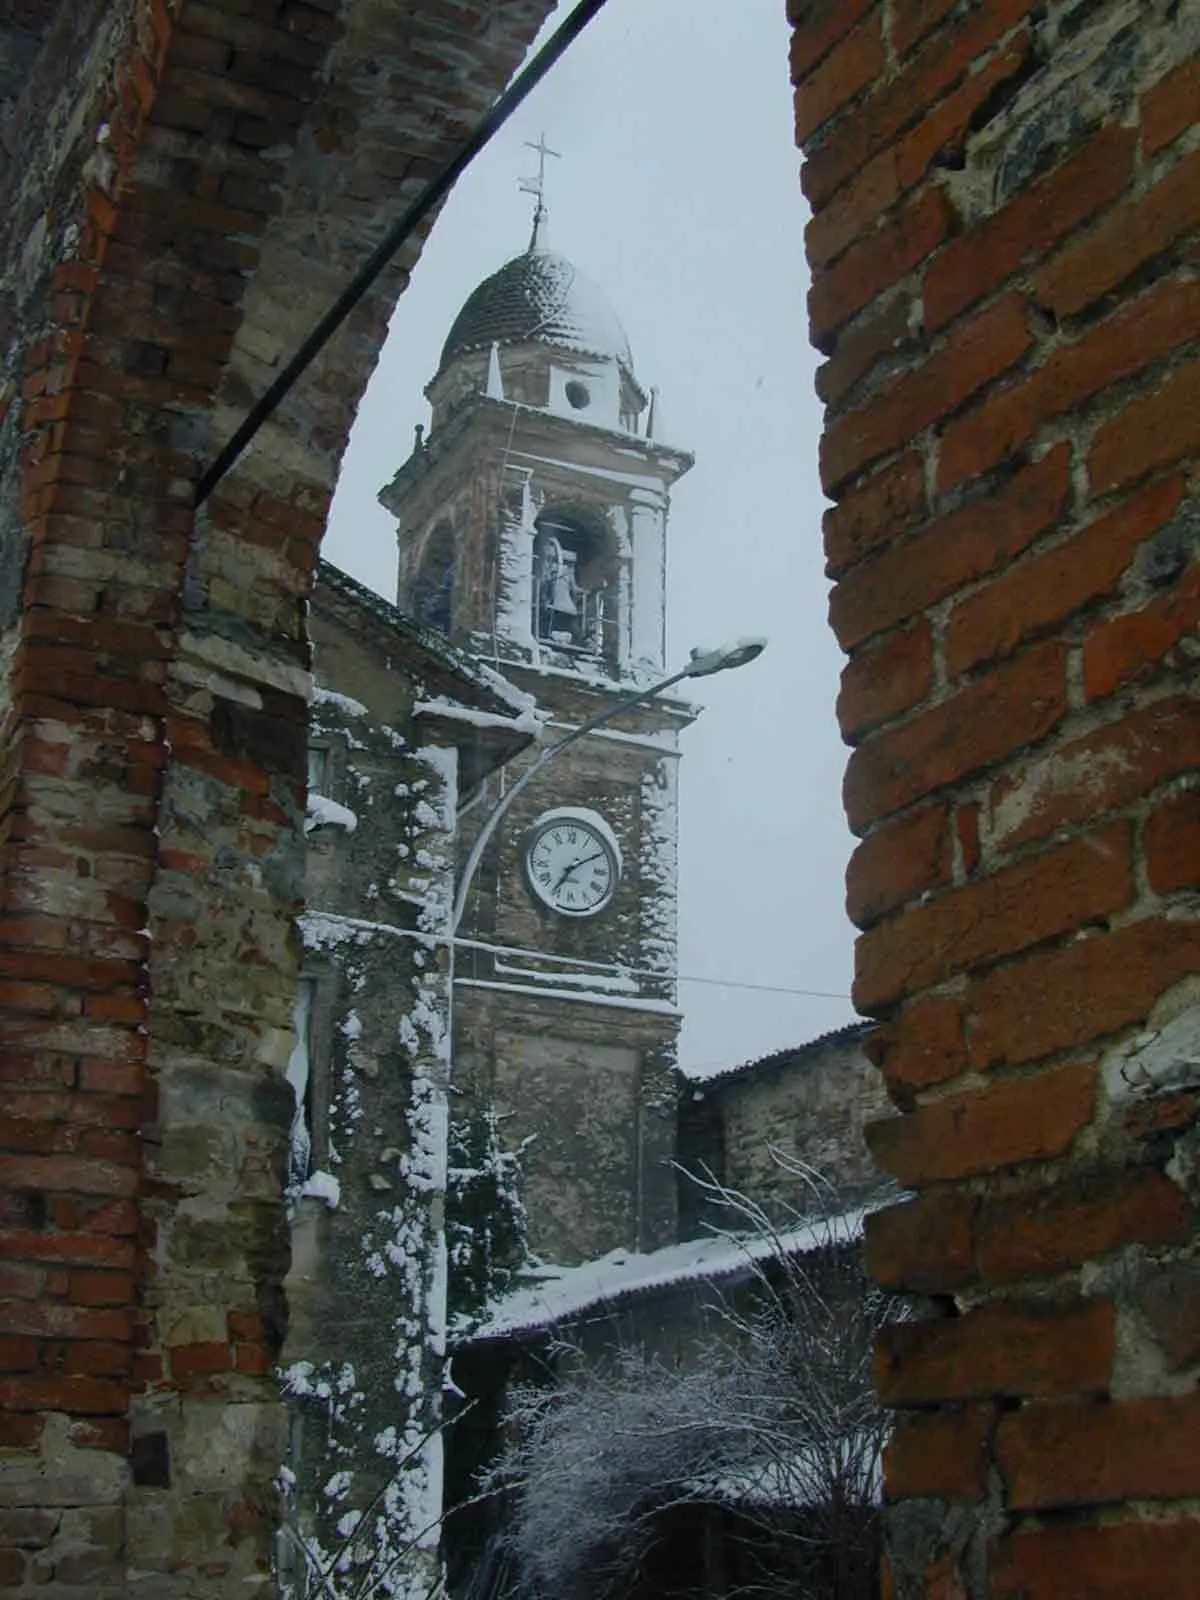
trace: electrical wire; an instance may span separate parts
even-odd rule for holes
[[[715,986],[733,989],[844,1001],[851,1001],[851,995],[844,993],[746,982],[708,977],[691,976],[679,974],[674,977],[673,982]]]
[[[352,917],[333,912],[319,912],[323,919],[357,928],[368,929],[394,937],[411,939],[430,948],[451,945],[458,949],[474,949],[500,956],[517,957],[584,969],[588,972],[610,974],[632,978],[647,977],[671,984],[686,983],[755,992],[783,994],[798,997],[850,1001],[852,996],[845,993],[667,972],[656,969],[626,966],[619,963],[604,963],[520,947],[511,947],[471,938],[455,937],[449,939],[440,935]]]
[[[818,998],[849,1000],[850,996],[844,993],[723,979],[707,976],[676,974],[652,968],[639,968],[616,962],[602,962],[523,947],[512,947],[477,939],[454,937],[455,947],[474,949],[500,956],[519,957],[631,978],[648,977],[671,983],[681,982]]]

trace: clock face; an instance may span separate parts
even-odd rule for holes
[[[569,916],[589,916],[602,910],[613,896],[620,876],[620,859],[609,829],[598,816],[592,821],[584,814],[569,812],[547,813],[530,828],[525,845],[525,870],[530,889],[541,902],[555,912]]]

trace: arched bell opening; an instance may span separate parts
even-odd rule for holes
[[[533,553],[533,634],[540,643],[578,654],[608,659],[615,658],[617,639],[617,564],[615,543],[608,528],[598,520],[554,508],[543,512],[536,520]]]
[[[451,631],[453,615],[454,581],[454,546],[452,525],[447,521],[439,524],[429,536],[421,556],[411,591],[411,612],[415,619],[426,626],[447,634]]]

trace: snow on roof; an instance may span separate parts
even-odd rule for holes
[[[801,1254],[818,1248],[831,1239],[848,1242],[860,1236],[866,1209],[860,1208],[832,1217],[803,1222],[776,1235],[717,1235],[686,1241],[646,1253],[618,1250],[576,1267],[545,1267],[542,1277],[493,1303],[488,1319],[473,1333],[475,1339],[496,1339],[544,1328],[591,1310],[612,1305],[626,1299],[692,1283],[718,1282],[747,1273],[754,1264],[781,1255]]]
[[[797,1045],[783,1048],[762,1057],[729,1065],[712,1067],[706,1070],[691,1069],[681,1064],[677,1069],[684,1080],[690,1083],[710,1085],[788,1065],[797,1064],[826,1047],[863,1038],[872,1031],[874,1024],[862,1020],[827,1032]]]
[[[486,687],[518,713],[535,712],[537,708],[536,696],[520,688],[497,670],[482,661],[466,658],[472,673],[478,682]]]

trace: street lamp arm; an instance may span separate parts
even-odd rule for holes
[[[635,691],[596,713],[553,744],[543,749],[531,766],[525,770],[499,800],[485,820],[464,863],[453,906],[450,936],[456,935],[464,913],[467,899],[484,853],[499,825],[518,797],[552,760],[564,750],[622,713],[641,704],[686,678],[696,675],[690,661],[687,666],[649,687]]]

